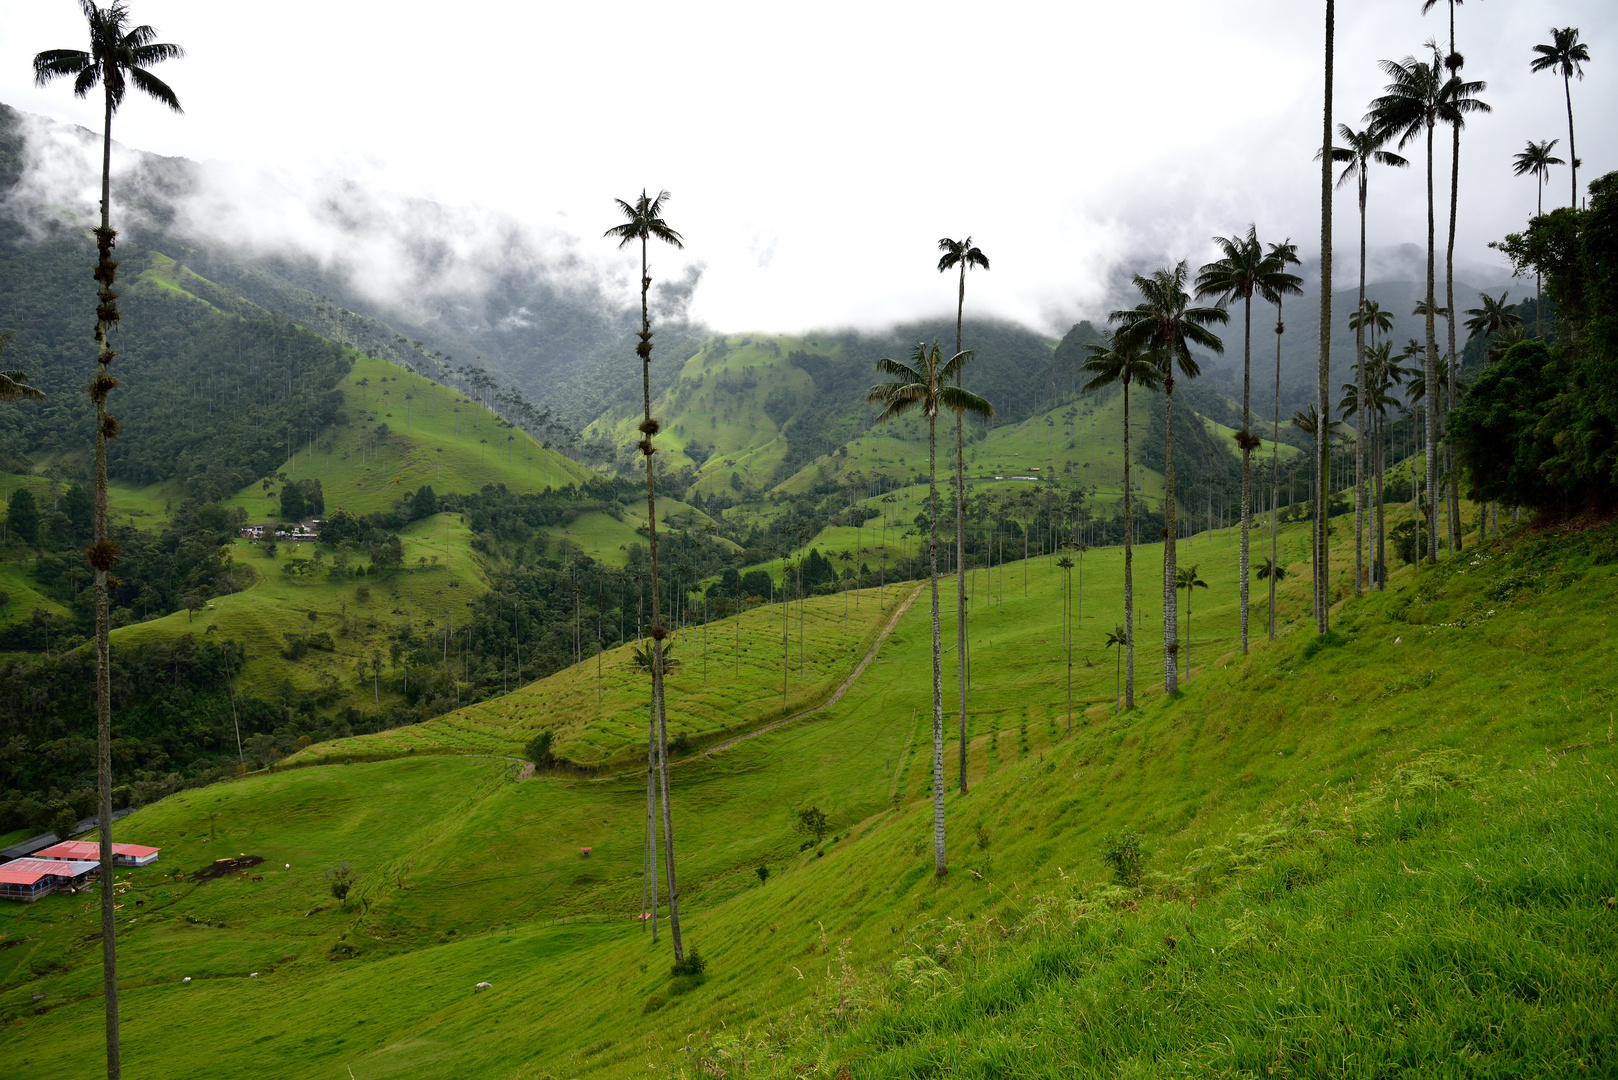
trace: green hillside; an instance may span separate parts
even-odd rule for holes
[[[1100,639],[1118,616],[1117,551],[1087,554],[1069,735],[1057,568],[1041,560],[977,587],[968,795],[948,794],[951,875],[931,877],[925,593],[845,696],[821,713],[673,770],[685,937],[709,962],[705,977],[669,980],[667,954],[635,929],[646,785],[638,772],[516,780],[513,764],[493,758],[426,756],[461,737],[448,725],[426,725],[390,760],[285,770],[169,797],[120,825],[119,837],[164,845],[162,863],[130,874],[119,941],[129,1067],[183,1078],[253,1068],[276,1075],[547,1076],[745,1069],[746,1075],[915,1075],[1043,1074],[1082,1053],[1135,1074],[1321,1068],[1349,1053],[1392,1070],[1440,1045],[1464,1047],[1477,1072],[1605,1071],[1616,1059],[1605,969],[1618,938],[1605,897],[1617,894],[1605,673],[1605,612],[1618,596],[1618,535],[1610,529],[1565,537],[1520,535],[1506,546],[1397,574],[1388,594],[1339,603],[1333,639],[1303,634],[1307,585],[1296,575],[1282,586],[1282,639],[1242,660],[1233,647],[1235,541],[1220,534],[1180,545],[1213,587],[1195,599],[1191,682],[1173,701],[1151,691],[1162,656],[1151,586],[1154,547],[1137,552],[1139,710],[1112,717],[1114,658]],[[0,1010],[9,1027],[0,1062],[20,1073],[52,1060],[96,1060],[94,912],[64,896],[1,911]],[[495,754],[539,719],[521,700],[479,718]],[[1103,856],[1122,829],[1140,837],[1141,884],[1117,884]],[[242,851],[266,859],[251,875],[198,883],[173,877]],[[346,909],[324,895],[322,873],[344,859],[363,876]],[[814,803],[830,816],[827,840],[800,852],[794,812]],[[528,693],[588,698],[589,671],[557,675]],[[1301,572],[1307,532],[1288,528],[1283,559]]]

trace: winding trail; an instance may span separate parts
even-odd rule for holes
[[[864,672],[892,631],[928,583],[922,581],[898,607],[858,665],[829,698],[815,706],[743,734],[716,744],[683,758],[672,760],[669,765],[674,766],[703,757],[710,757],[717,753],[819,712],[837,703]]]

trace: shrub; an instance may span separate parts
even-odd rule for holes
[[[756,868],[756,873],[759,879],[761,885],[766,883],[770,872],[768,866],[761,865]]]
[[[553,733],[549,730],[545,730],[538,733],[526,746],[525,753],[530,761],[534,763],[537,768],[547,768],[555,764],[555,756],[552,749]]]
[[[330,894],[333,898],[338,899],[346,909],[346,898],[359,877],[346,861],[326,870],[325,876]]]
[[[1118,884],[1130,888],[1138,886],[1141,880],[1143,871],[1143,857],[1139,839],[1134,833],[1125,832],[1109,834],[1104,841],[1103,859],[1111,868]]]
[[[824,812],[820,811],[817,805],[798,811],[796,829],[799,833],[812,835],[817,843],[823,839],[828,829],[828,819]]]
[[[675,962],[671,969],[671,975],[675,977],[693,977],[702,975],[706,968],[706,961],[700,955],[697,949],[693,947],[683,960]]]

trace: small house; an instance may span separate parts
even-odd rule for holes
[[[89,885],[100,864],[94,861],[66,861],[53,859],[23,858],[0,866],[0,898],[31,902],[60,888],[75,890]]]
[[[99,861],[100,845],[95,841],[64,841],[39,851],[37,857],[45,859],[84,860]],[[139,845],[114,843],[112,847],[114,865],[142,867],[156,862],[161,849]]]

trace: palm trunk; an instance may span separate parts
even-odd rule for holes
[[[1577,170],[1578,162],[1574,137],[1574,131],[1573,112],[1571,107],[1570,84],[1569,72],[1564,71],[1564,88],[1569,126],[1569,158],[1571,185],[1570,198],[1570,208],[1577,210],[1578,206]]]
[[[1315,449],[1316,494],[1318,501],[1314,527],[1316,537],[1314,570],[1317,631],[1323,635],[1329,630],[1328,594],[1329,582],[1329,559],[1326,488],[1327,484],[1327,426],[1329,419],[1331,296],[1332,268],[1332,235],[1331,135],[1334,51],[1334,0],[1327,0],[1325,18],[1324,108],[1322,153],[1320,329],[1317,384],[1318,426]]]
[[[929,546],[931,601],[933,721],[934,752],[933,771],[935,872],[940,878],[946,874],[943,739],[942,674],[940,610],[938,581],[937,498],[936,467],[936,417],[929,414]]]
[[[1435,210],[1433,180],[1434,158],[1433,136],[1434,126],[1429,124],[1427,130],[1427,236],[1428,240],[1425,325],[1426,345],[1425,365],[1426,411],[1424,456],[1429,512],[1435,516],[1428,529],[1428,562],[1437,563],[1436,518],[1439,501],[1437,458],[1437,419],[1441,394],[1439,379],[1435,319],[1435,247]]]
[[[657,429],[650,412],[649,373],[652,348],[648,303],[649,279],[647,267],[646,239],[642,236],[642,326],[638,350],[643,362],[643,440],[641,446],[646,466],[649,564],[651,591],[653,708],[656,714],[657,769],[659,773],[666,875],[672,940],[676,961],[683,961],[683,949],[679,926],[671,808],[669,804],[669,782],[662,643],[665,633],[660,621],[660,598],[652,439]]]
[[[1126,379],[1123,386],[1124,424],[1123,446],[1124,510],[1124,569],[1125,649],[1126,655],[1124,689],[1124,707],[1131,710],[1134,705],[1133,592],[1132,573],[1133,543],[1132,508],[1132,495],[1130,483],[1130,428],[1129,383]]]
[[[958,412],[955,417],[956,455],[957,633],[957,659],[959,726],[959,790],[963,794],[967,793],[967,658],[968,640],[965,574],[964,522],[964,457],[963,416]],[[964,254],[961,261],[955,355],[960,354],[962,345],[962,313],[964,309],[964,278],[966,262]],[[958,369],[957,388],[963,384]]]
[[[117,422],[107,413],[106,402],[115,383],[108,370],[115,355],[109,344],[110,329],[119,320],[113,288],[117,264],[111,258],[116,236],[110,225],[110,130],[114,104],[109,88],[105,99],[100,229],[97,233],[98,261],[95,277],[99,287],[96,331],[98,376],[90,391],[97,410],[93,504],[93,546],[90,560],[94,570],[95,603],[98,806],[101,910],[107,1068],[108,1080],[117,1080],[121,1075],[120,1027],[116,963],[112,805],[109,571],[116,562],[118,549],[110,542],[108,516],[107,440],[116,434]]]
[[[1376,422],[1377,438],[1375,446],[1376,462],[1375,468],[1376,474],[1376,586],[1378,591],[1385,591],[1387,568],[1385,548],[1385,512],[1384,493],[1386,461],[1384,424],[1379,416]]]
[[[1246,655],[1249,649],[1250,561],[1251,494],[1250,470],[1251,448],[1249,441],[1251,437],[1250,385],[1252,298],[1250,294],[1245,299],[1244,328],[1243,417],[1241,515],[1239,566],[1240,633],[1242,654]]]
[[[1359,182],[1360,246],[1358,302],[1358,325],[1356,329],[1356,413],[1355,436],[1356,447],[1355,524],[1355,573],[1354,592],[1356,596],[1361,594],[1364,563],[1366,501],[1365,494],[1365,432],[1367,415],[1366,400],[1364,320],[1366,307],[1366,207],[1368,162],[1361,162]]]
[[[1269,599],[1268,626],[1269,639],[1273,642],[1276,636],[1276,569],[1278,561],[1279,444],[1280,388],[1281,366],[1281,338],[1285,328],[1282,319],[1282,304],[1277,300],[1276,348],[1276,369],[1272,455],[1271,542],[1271,571],[1268,584]]]
[[[658,901],[657,866],[656,783],[658,774],[655,697],[649,709],[648,742],[648,754],[645,861],[643,879],[643,912],[649,911],[653,942],[657,942],[657,905]],[[646,903],[648,886],[650,894],[650,908]]]
[[[1164,665],[1164,683],[1166,692],[1173,693],[1178,688],[1177,629],[1176,535],[1172,411],[1173,369],[1165,381],[1166,423],[1165,461],[1166,491],[1164,498],[1164,610],[1163,625],[1165,658]]]
[[[1450,191],[1450,208],[1446,254],[1447,390],[1445,424],[1447,430],[1447,412],[1458,400],[1454,294],[1453,289],[1453,261],[1458,208],[1458,179],[1460,136],[1460,124],[1452,124],[1452,165]],[[1448,494],[1450,549],[1452,553],[1461,552],[1463,543],[1463,530],[1461,524],[1458,477],[1454,462],[1454,448],[1445,432],[1445,458]]]

